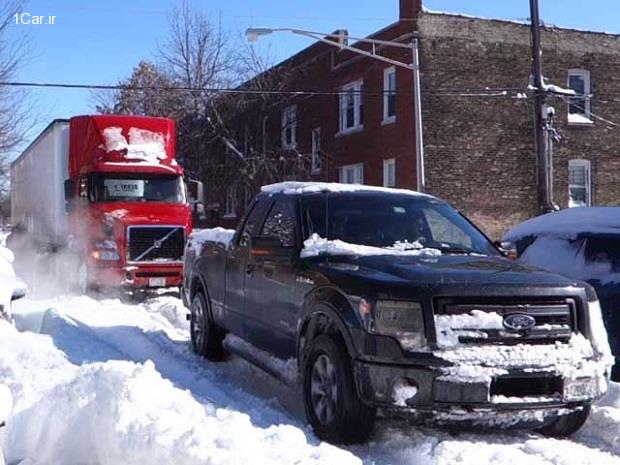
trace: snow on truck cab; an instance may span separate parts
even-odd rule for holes
[[[192,216],[183,179],[183,171],[176,161],[175,142],[175,123],[171,119],[133,116],[95,115],[54,121],[11,166],[12,222],[24,225],[30,240],[37,248],[49,252],[65,251],[55,265],[55,271],[66,280],[71,280],[80,288],[127,288],[134,290],[141,288],[179,286],[182,278],[182,255],[185,239],[191,232]]]
[[[403,413],[417,420],[436,424],[532,428],[556,437],[576,432],[587,419],[591,403],[607,390],[611,356],[596,294],[589,285],[507,260],[479,230],[448,204],[433,197],[408,191],[349,185],[306,183],[285,183],[264,187],[233,234],[217,231],[201,235],[206,242],[188,244],[185,254],[184,283],[194,351],[216,361],[227,348],[284,380],[301,385],[307,418],[320,438],[334,442],[363,442],[372,431],[377,410]],[[293,359],[293,377],[285,372]]]

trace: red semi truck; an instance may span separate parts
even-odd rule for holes
[[[38,250],[56,258],[48,271],[81,288],[126,288],[130,290],[141,290],[146,288],[180,286],[182,282],[182,257],[185,241],[192,229],[192,211],[183,177],[183,171],[176,161],[175,144],[175,123],[171,119],[133,116],[98,115],[73,117],[69,120],[54,120],[11,165],[12,220],[17,235],[21,231]],[[192,205],[199,209],[199,200]]]

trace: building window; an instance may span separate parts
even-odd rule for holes
[[[312,143],[311,166],[311,173],[316,174],[320,173],[322,169],[322,162],[321,158],[322,144],[321,127],[312,130]]]
[[[363,111],[363,81],[357,81],[343,87],[340,96],[340,132],[345,133],[363,129],[364,118]]]
[[[383,123],[389,123],[394,122],[396,118],[396,71],[395,66],[384,70],[384,91],[383,114]]]
[[[225,213],[224,218],[236,218],[236,191],[235,187],[230,186],[227,190],[226,194]]]
[[[339,179],[340,183],[351,184],[363,184],[363,163],[357,164],[344,166],[339,169]]]
[[[383,161],[383,187],[396,187],[396,163],[395,159],[388,159]]]
[[[587,160],[569,160],[569,207],[586,207],[592,205],[591,196],[591,163]]]
[[[579,69],[569,70],[568,77],[568,87],[576,92],[576,96],[569,98],[568,111],[568,119],[569,123],[583,123],[592,124],[590,112],[591,108],[590,94],[591,90],[590,71]]]
[[[297,146],[297,106],[293,105],[284,109],[282,113],[282,148],[287,149],[295,149]]]

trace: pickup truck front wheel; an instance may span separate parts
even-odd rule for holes
[[[225,355],[225,350],[223,346],[224,332],[213,324],[210,314],[210,309],[207,300],[202,292],[198,292],[193,298],[190,309],[191,313],[190,324],[191,344],[194,352],[212,361],[218,361],[223,359]]]
[[[345,348],[329,335],[321,335],[312,342],[303,367],[303,392],[306,415],[316,434],[320,439],[334,443],[350,444],[362,442],[368,439],[373,430],[376,414],[376,410],[363,404],[359,398],[354,384],[350,358],[347,353]]]

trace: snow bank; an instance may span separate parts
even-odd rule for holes
[[[16,276],[12,264],[14,260],[14,254],[8,249],[0,245],[0,306],[3,306],[0,310],[0,318],[11,320],[11,298],[15,290],[21,290],[24,294],[26,291],[26,286],[24,282]]]
[[[161,160],[165,160],[167,156],[165,149],[165,142],[163,134],[137,128],[130,128],[128,133],[129,141],[122,135],[122,128],[118,127],[109,127],[103,130],[103,135],[105,143],[105,148],[107,152],[118,151],[126,151],[124,158],[128,160],[135,160],[158,164]]]
[[[200,255],[203,245],[207,242],[214,242],[227,247],[235,234],[235,230],[221,228],[220,226],[216,228],[210,229],[196,230],[190,235],[187,246],[193,250],[196,255]]]
[[[111,360],[78,364],[71,363],[57,345],[63,335],[56,331],[52,337],[30,333],[20,333],[7,323],[0,323],[0,379],[7,384],[15,398],[15,408],[4,438],[4,449],[9,463],[28,458],[41,465],[61,463],[66,465],[89,463],[121,465],[166,464],[179,465],[201,463],[234,464],[250,463],[257,464],[362,464],[359,460],[347,452],[325,444],[314,445],[308,442],[306,434],[296,426],[278,425],[262,428],[254,425],[249,415],[227,408],[219,408],[208,402],[202,402],[189,391],[180,389],[160,374],[152,362],[137,363],[123,360]],[[76,321],[75,331],[89,331]],[[74,337],[75,333],[68,332],[63,337]]]
[[[303,194],[324,192],[337,193],[366,192],[382,192],[382,193],[418,196],[433,198],[431,196],[410,190],[389,188],[357,184],[323,183],[325,182],[300,182],[290,181],[263,186],[260,191],[270,194],[275,194],[279,193],[288,194]]]
[[[304,246],[300,254],[301,258],[315,257],[322,254],[335,255],[360,256],[377,256],[384,255],[407,256],[426,256],[435,257],[441,255],[441,251],[437,249],[424,248],[420,243],[397,243],[393,246],[384,248],[353,244],[338,240],[327,240],[314,233],[311,237],[304,242]]]
[[[504,240],[515,241],[530,236],[543,236],[566,239],[575,239],[579,234],[587,232],[599,234],[620,234],[620,207],[579,207],[554,212],[531,219],[515,227],[505,235]]]

